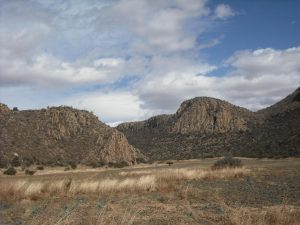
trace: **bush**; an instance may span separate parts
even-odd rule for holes
[[[174,163],[171,161],[167,161],[166,164],[168,164],[170,166]]]
[[[65,171],[69,171],[70,169],[70,167],[67,167],[63,170]]]
[[[33,163],[32,160],[26,159],[24,159],[22,165],[22,166],[26,167],[30,167]]]
[[[110,162],[108,165],[110,166],[108,167],[122,168],[130,165],[129,164],[129,163],[125,161],[123,161],[114,163]]]
[[[27,169],[25,171],[26,176],[27,175],[34,175],[36,171],[31,170]]]
[[[74,162],[69,162],[69,164],[72,169],[76,169],[77,168],[77,164]]]
[[[86,165],[93,167],[91,168],[96,168],[105,166],[106,164],[106,163],[99,161],[98,162],[94,161],[92,162],[91,162],[88,164]]]
[[[215,162],[213,166],[213,169],[220,169],[229,167],[232,168],[241,167],[242,165],[241,160],[236,158],[234,158],[230,156],[227,156]]]
[[[14,156],[14,157],[11,161],[10,163],[12,167],[17,167],[21,166],[21,161],[19,157],[20,156]]]
[[[136,162],[139,164],[142,163],[146,163],[148,162],[144,159],[146,158],[136,158]]]
[[[10,167],[2,173],[6,174],[4,175],[15,175],[17,172],[14,167]]]
[[[37,166],[36,169],[39,170],[44,170],[44,167],[42,166]]]

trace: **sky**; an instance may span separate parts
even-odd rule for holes
[[[175,113],[182,101],[198,96],[208,96],[222,99],[254,111],[274,104],[300,86],[300,0],[254,0],[250,1],[232,0],[65,0],[0,0],[0,102],[21,109],[37,109],[52,106],[66,105],[90,111],[97,115],[100,120],[112,126],[121,122],[147,119],[153,115]]]

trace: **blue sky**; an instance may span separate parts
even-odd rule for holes
[[[112,1],[98,0],[63,0],[58,1],[42,0],[14,1],[0,0],[0,101],[11,107],[17,106],[21,109],[38,108],[55,105],[67,105],[92,111],[103,121],[112,125],[122,121],[141,120],[153,115],[175,112],[182,101],[197,96],[209,96],[223,99],[252,110],[256,110],[270,105],[284,97],[300,85],[300,2],[296,0],[259,0],[255,1],[185,0],[116,0]]]
[[[299,45],[300,35],[300,15],[299,11],[300,7],[300,2],[296,0],[271,0],[244,1],[236,0],[226,1],[236,12],[237,15],[226,22],[216,29],[208,34],[208,38],[213,36],[224,35],[224,39],[222,40],[222,44],[218,45],[213,48],[206,49],[209,56],[209,60],[220,62],[225,58],[230,57],[233,52],[243,49],[273,48],[278,49],[284,49],[293,47]],[[211,4],[220,4],[225,2],[213,0]]]

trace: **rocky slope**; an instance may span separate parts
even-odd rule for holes
[[[117,128],[125,134],[132,145],[141,149],[143,153],[156,160],[165,159],[183,159],[225,155],[223,154],[229,153],[240,156],[264,157],[283,156],[291,156],[300,155],[300,88],[283,100],[276,104],[263,110],[257,112],[253,112],[231,104],[225,101],[206,97],[199,97],[183,102],[178,110],[175,114],[156,116],[144,121],[120,124]]]
[[[33,161],[45,164],[63,164],[69,161],[88,164],[95,162],[110,163],[108,162],[116,163],[124,161],[130,164],[135,163],[138,157],[143,157],[140,152],[129,144],[124,134],[115,129],[110,127],[99,121],[97,117],[86,111],[78,110],[68,107],[55,107],[39,110],[12,111],[5,104],[0,104],[0,157],[6,161],[10,160],[13,154],[19,155],[22,160]]]

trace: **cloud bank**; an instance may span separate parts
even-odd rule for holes
[[[281,49],[268,48],[237,51],[218,65],[212,64],[207,60],[202,50],[222,43],[222,39],[218,36],[208,39],[203,35],[216,27],[221,30],[223,21],[236,17],[236,11],[229,5],[223,4],[211,6],[207,0],[165,0],[161,1],[133,0],[98,1],[94,0],[82,1],[55,1],[39,0],[17,1],[0,1],[0,27],[0,101],[21,108],[36,108],[51,105],[68,105],[92,111],[103,121],[114,124],[120,121],[129,121],[146,118],[159,113],[173,113],[183,100],[197,96],[209,96],[224,99],[253,110],[268,106],[286,95],[300,84],[300,47]],[[219,69],[226,71],[222,76],[216,74]]]

